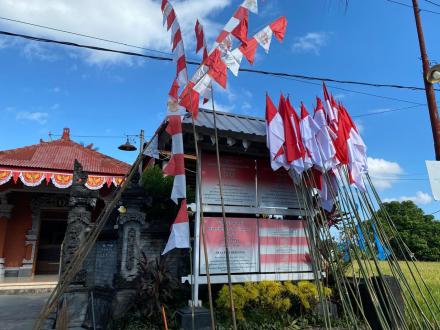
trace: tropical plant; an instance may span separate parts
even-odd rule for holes
[[[162,306],[167,306],[175,301],[174,297],[178,288],[178,281],[170,271],[168,265],[167,256],[162,256],[151,261],[149,261],[145,253],[142,250],[139,264],[139,273],[136,302],[136,306],[144,316],[150,318],[154,315],[160,316]]]

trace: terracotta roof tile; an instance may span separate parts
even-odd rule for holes
[[[37,169],[67,171],[72,172],[74,161],[76,158],[83,166],[84,170],[92,174],[124,175],[130,170],[130,165],[128,164],[81,145],[71,140],[68,129],[65,129],[61,139],[49,142],[42,141],[38,144],[10,150],[0,151],[0,166],[30,169]]]

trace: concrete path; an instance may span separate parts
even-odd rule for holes
[[[0,330],[31,330],[35,320],[42,307],[49,296],[49,294],[36,294],[32,295],[0,295]]]

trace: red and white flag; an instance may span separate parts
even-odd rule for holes
[[[275,171],[282,167],[288,170],[289,166],[286,161],[284,150],[284,141],[285,143],[283,121],[275,106],[270,98],[268,94],[266,94],[266,120],[267,142],[267,146],[270,152],[271,167]]]
[[[337,105],[333,102],[332,104],[331,98],[327,90],[327,88],[324,82],[323,83],[323,88],[325,104],[325,112],[327,121],[330,128],[332,132],[337,133],[338,125],[338,112]]]
[[[290,102],[290,98],[287,98],[286,103],[288,110],[291,115],[292,123],[294,130],[294,138],[297,145],[302,162],[296,162],[292,163],[295,170],[300,174],[313,166],[313,164],[303,143],[301,135],[300,119],[296,111]]]
[[[295,124],[293,116],[283,95],[281,93],[279,104],[279,112],[283,122],[285,140],[284,147],[285,152],[286,160],[290,167],[295,170],[296,173],[301,174],[304,170],[304,164],[302,155],[299,147]]]
[[[204,29],[201,23],[197,20],[196,23],[195,27],[196,39],[197,44],[196,45],[196,53],[198,53],[202,48],[203,50],[203,60],[207,59],[208,53],[208,52],[206,40],[204,32]]]
[[[318,144],[322,160],[321,168],[322,172],[329,170],[336,167],[339,162],[336,158],[336,151],[335,146],[330,134],[330,130],[328,126],[325,114],[323,105],[321,99],[317,96],[317,104],[314,111],[314,120],[319,128],[319,130],[316,135],[317,144]]]
[[[239,48],[242,53],[246,58],[250,64],[254,63],[255,54],[259,44],[265,49],[268,54],[273,34],[281,43],[285,36],[287,25],[287,21],[286,17],[282,16],[264,28],[255,35],[240,46]]]
[[[218,36],[210,53],[210,54],[216,49],[224,42],[231,43],[227,40],[230,36],[232,34],[242,42],[247,42],[248,26],[248,21],[249,11],[256,13],[257,11],[257,0],[245,0],[238,8],[231,18],[226,24]]]
[[[315,136],[319,133],[320,129],[316,122],[314,120],[309,114],[303,103],[301,103],[301,115],[300,128],[302,140],[304,146],[313,164],[320,169],[323,170],[323,163],[321,155],[318,144]]]
[[[362,191],[367,191],[363,179],[363,174],[367,173],[368,169],[366,152],[367,148],[359,133],[357,128],[344,106],[340,104],[339,109],[339,121],[342,122],[343,130],[343,134],[338,142],[342,144],[345,139],[346,146],[341,146],[342,152],[346,152],[346,163],[348,166],[350,177],[350,183],[353,183],[356,187]],[[339,138],[339,131],[338,133],[338,140]]]
[[[177,199],[186,198],[186,178],[185,173],[184,162],[183,139],[182,134],[181,115],[174,115],[172,116],[168,116],[168,125],[166,129],[167,133],[171,135],[172,139],[172,144],[171,157],[168,163],[163,170],[164,174],[174,177],[173,187],[172,191],[171,198],[177,205],[179,200]]]
[[[161,255],[163,255],[172,250],[176,248],[189,248],[190,246],[189,235],[190,237],[189,226],[189,222],[187,210],[187,204],[185,199],[183,199],[180,205],[179,211],[175,220],[171,228],[171,232],[168,241],[164,250]]]

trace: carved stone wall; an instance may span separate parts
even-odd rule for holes
[[[130,281],[136,277],[138,268],[138,261],[140,257],[140,252],[141,244],[140,240],[141,234],[141,229],[145,224],[145,213],[134,207],[130,209],[127,209],[127,213],[120,215],[118,221],[121,228],[122,235],[122,241],[121,262],[120,271],[121,275],[125,280]]]

